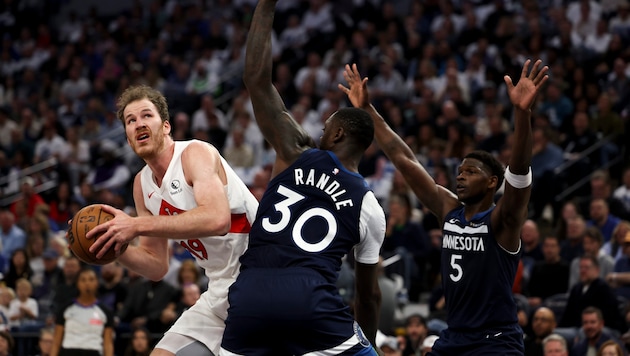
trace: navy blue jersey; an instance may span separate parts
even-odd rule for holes
[[[517,323],[517,309],[512,292],[512,287],[519,261],[520,252],[510,253],[499,245],[495,238],[491,225],[491,214],[495,207],[474,215],[470,221],[465,220],[464,205],[448,213],[444,219],[443,230],[442,256],[441,265],[449,328],[462,331],[495,327]]]
[[[309,148],[293,164],[271,180],[261,200],[255,221],[251,229],[248,249],[241,258],[242,270],[253,268],[272,268],[305,267],[319,272],[331,284],[336,281],[343,257],[357,244],[356,257],[358,262],[369,264],[377,263],[380,246],[383,240],[384,214],[362,176],[346,170],[332,152]]]

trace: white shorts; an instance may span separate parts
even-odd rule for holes
[[[178,318],[174,324],[165,334],[155,347],[166,350],[175,354],[176,352],[189,344],[190,340],[186,338],[176,337],[180,334],[196,340],[203,344],[216,355],[218,356],[225,326],[224,319],[216,315],[210,306],[206,299],[208,297],[207,292],[202,294],[200,298],[191,308],[187,310]]]

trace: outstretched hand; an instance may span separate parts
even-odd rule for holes
[[[338,88],[346,94],[354,107],[359,108],[364,108],[370,105],[369,96],[367,85],[368,79],[367,77],[362,79],[356,64],[350,65],[346,64],[343,76],[350,87],[346,87],[342,84],[338,84]]]
[[[546,66],[539,69],[542,63],[542,60],[537,60],[531,70],[530,69],[531,60],[529,58],[524,64],[518,83],[515,86],[511,77],[507,75],[504,76],[504,80],[506,84],[510,100],[514,107],[525,111],[530,110],[539,91],[543,84],[547,81],[548,77],[547,73],[550,67]]]

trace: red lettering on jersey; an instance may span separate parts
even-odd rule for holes
[[[103,325],[104,323],[104,321],[100,319],[96,318],[92,318],[89,320],[89,324],[94,325]]]
[[[232,214],[231,217],[231,227],[229,231],[231,233],[249,233],[251,229],[251,226],[249,222],[245,213],[241,214]]]
[[[184,212],[186,211],[175,207],[171,204],[164,200],[162,200],[161,205],[159,211],[159,215],[176,215]]]
[[[180,245],[186,249],[194,256],[199,259],[206,260],[208,259],[208,254],[206,249],[202,242],[198,239],[190,239],[186,241],[180,241]]]

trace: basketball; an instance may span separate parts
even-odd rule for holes
[[[90,239],[86,239],[86,234],[93,228],[98,225],[114,218],[113,215],[102,210],[100,205],[95,204],[84,207],[76,213],[72,219],[71,224],[67,236],[69,247],[77,258],[88,264],[95,265],[103,265],[113,262],[117,257],[113,248],[108,251],[102,258],[98,259],[95,254],[91,253],[89,249],[97,237]],[[127,245],[125,244],[121,253],[125,251]]]

